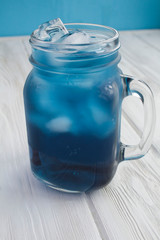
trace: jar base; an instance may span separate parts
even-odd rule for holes
[[[32,173],[36,179],[43,183],[48,187],[61,192],[72,193],[78,193],[79,194],[84,192],[78,191],[69,190],[57,187],[49,182],[43,179],[38,176],[32,171]]]

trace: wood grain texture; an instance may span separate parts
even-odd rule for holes
[[[1,131],[0,142],[1,147],[0,152],[1,169],[0,167],[0,240],[21,240],[62,239],[93,239],[97,240],[101,239],[97,228],[87,203],[85,195],[75,195],[63,194],[45,187],[44,185],[40,183],[32,176],[29,162],[25,124],[22,91],[25,79],[31,68],[27,55],[21,40],[17,39],[11,39],[0,44],[0,57],[1,61],[0,68],[0,116],[0,133]]]
[[[122,45],[121,51],[122,59],[120,66],[125,73],[132,75],[136,77],[144,80],[151,88],[154,94],[156,109],[156,120],[155,133],[153,141],[153,144],[157,149],[160,153],[160,144],[159,146],[160,138],[159,126],[160,118],[160,113],[159,109],[160,105],[160,50],[156,48],[158,48],[158,38],[160,40],[160,30],[154,30],[156,31],[150,30],[152,31],[141,31],[125,32],[121,33],[120,37]],[[138,128],[142,133],[144,120],[143,115],[143,109],[141,104],[138,104],[138,100],[129,98],[128,101],[125,101],[126,107],[126,111],[132,122],[134,122]],[[137,102],[135,105],[134,101]],[[142,40],[145,39],[145,41]]]
[[[142,40],[145,39],[145,34],[149,35],[149,32],[135,31],[137,32],[122,32],[121,37],[122,49],[121,47],[122,60],[120,66],[123,72],[143,79],[151,86],[155,98],[157,119],[155,135],[154,136],[152,148],[147,155],[138,161],[133,161],[121,163],[115,177],[109,186],[105,187],[100,201],[100,197],[101,190],[92,194],[91,198],[105,225],[106,232],[108,229],[109,223],[112,234],[114,234],[111,239],[160,239],[160,224],[159,203],[160,181],[159,142],[160,133],[159,130],[159,110],[160,104],[159,99],[160,87],[159,83],[160,53],[156,48]],[[125,99],[125,104],[123,105],[124,115],[137,134],[141,135],[143,128],[143,120],[144,122],[142,104],[136,99],[132,98]],[[131,140],[135,137],[133,132],[130,136]],[[151,31],[152,37],[154,40],[154,31]],[[156,35],[157,36],[160,31],[155,31]],[[139,33],[144,36],[139,38]],[[108,200],[108,204],[104,204],[106,200]],[[110,213],[111,210],[111,217],[107,217]],[[112,216],[112,223],[109,221]],[[156,44],[155,40],[152,41]]]
[[[0,147],[0,161],[1,165],[0,172],[0,240],[19,240],[23,239],[28,240],[49,240],[54,239],[59,240],[82,239],[127,240],[160,240],[160,234],[160,153],[160,133],[158,128],[158,124],[160,116],[159,110],[160,104],[160,87],[159,83],[160,53],[158,41],[160,34],[160,30],[153,30],[149,31],[143,31],[121,32],[121,40],[122,46],[121,50],[122,58],[120,66],[124,73],[130,74],[145,80],[149,84],[153,90],[156,104],[157,116],[156,132],[154,138],[152,147],[148,154],[140,160],[134,161],[122,162],[119,166],[116,175],[110,184],[104,188],[89,194],[76,195],[60,193],[46,187],[31,175],[28,153],[22,92],[25,79],[31,68],[28,58],[30,52],[30,48],[28,42],[28,37],[8,38],[0,38]],[[138,142],[143,128],[143,108],[139,101],[133,98],[129,98],[124,101],[123,107],[124,111],[122,119],[122,141],[129,144],[134,144]]]

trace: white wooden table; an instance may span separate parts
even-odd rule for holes
[[[89,194],[76,195],[63,193],[48,188],[33,177],[30,168],[27,144],[22,91],[27,74],[30,72],[31,66],[28,60],[30,52],[30,47],[28,43],[28,37],[0,38],[0,240],[114,240],[160,240],[160,126],[159,128],[160,119],[160,30],[153,30],[147,31],[139,31],[121,32],[121,50],[122,58],[120,66],[124,73],[136,76],[150,84],[155,96],[157,115],[156,129],[151,149],[146,156],[139,160],[127,161],[120,164],[115,177],[109,185],[102,189]],[[123,108],[122,131],[122,140],[129,144],[137,143],[143,129],[143,110],[141,102],[131,97],[124,101]]]

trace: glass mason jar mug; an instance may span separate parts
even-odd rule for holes
[[[65,26],[71,30],[78,29],[82,29],[90,33],[104,35],[106,40],[100,39],[94,42],[85,44],[77,44],[55,43],[38,40],[32,33],[30,41],[32,48],[32,53],[30,60],[33,65],[33,69],[27,78],[24,89],[24,98],[27,130],[30,155],[31,167],[34,175],[49,186],[62,191],[73,192],[81,192],[93,190],[101,187],[109,183],[115,174],[118,165],[122,160],[137,159],[145,155],[150,146],[154,130],[155,114],[155,109],[152,91],[144,82],[122,74],[122,72],[118,67],[120,57],[118,50],[120,46],[119,41],[119,36],[117,31],[109,27],[91,24],[66,24]],[[129,146],[120,142],[121,109],[122,101],[127,95],[139,96],[144,106],[145,122],[144,130],[139,144],[135,146]]]

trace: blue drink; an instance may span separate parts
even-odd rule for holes
[[[33,48],[31,60],[34,67],[27,79],[24,90],[24,97],[28,140],[30,153],[31,167],[35,176],[50,186],[56,189],[72,192],[79,192],[90,191],[102,187],[111,181],[121,157],[120,146],[120,120],[122,96],[122,84],[120,76],[120,71],[117,66],[119,59],[119,55],[115,49],[108,53],[105,45],[100,48],[97,44],[81,48],[74,46],[63,49],[64,45],[58,45],[54,44],[46,49],[42,48],[43,40],[37,43],[42,46],[38,48],[33,39],[31,43]],[[98,33],[90,29],[95,39]],[[77,31],[72,25],[72,34]],[[44,45],[49,43],[44,41]]]

